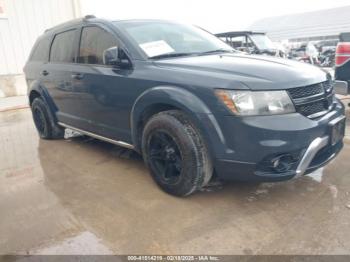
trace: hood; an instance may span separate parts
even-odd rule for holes
[[[155,61],[155,65],[157,66],[174,70],[181,70],[192,71],[193,74],[199,74],[203,77],[214,77],[219,80],[222,79],[228,79],[234,82],[238,82],[247,88],[254,90],[260,89],[261,90],[285,89],[309,85],[325,81],[327,80],[327,73],[312,65],[285,59],[261,55],[247,55],[239,53],[229,54],[225,53],[218,55],[192,56],[188,57],[174,58]]]

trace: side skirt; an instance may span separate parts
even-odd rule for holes
[[[71,129],[78,132],[94,138],[104,141],[120,146],[130,149],[134,149],[134,146],[125,142],[121,141],[119,141],[104,137],[90,132],[79,129],[61,122],[58,122],[59,125],[63,127]]]

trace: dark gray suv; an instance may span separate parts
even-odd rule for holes
[[[333,82],[326,73],[311,65],[272,57],[247,55],[233,49],[211,34],[196,27],[168,21],[143,20],[108,21],[89,16],[82,19],[71,21],[48,30],[38,39],[24,69],[28,86],[29,98],[35,124],[41,137],[45,139],[63,138],[66,127],[93,137],[133,149],[141,153],[156,183],[166,192],[180,196],[189,195],[207,184],[214,174],[222,179],[261,181],[281,181],[304,175],[324,165],[342,149],[345,124],[344,107],[333,95]]]

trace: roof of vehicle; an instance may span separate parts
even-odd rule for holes
[[[118,19],[120,20],[116,19],[112,19],[114,20],[111,20],[111,22],[176,22],[176,21],[161,19]]]
[[[215,34],[217,37],[233,37],[246,35],[261,34],[265,35],[265,33],[263,32],[247,31],[229,31],[231,32],[226,32]]]
[[[106,19],[98,18],[93,15],[86,15],[85,17],[74,19],[57,25],[51,28],[45,30],[45,33],[62,29],[76,25],[80,24],[83,22],[89,21],[96,22],[112,22],[110,23],[119,22],[168,22],[174,22],[176,21],[157,19],[116,19],[110,20]]]

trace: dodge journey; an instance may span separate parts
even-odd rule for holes
[[[197,27],[176,22],[157,20],[127,20],[113,21],[88,16],[50,28],[36,41],[24,70],[28,87],[29,100],[35,125],[42,139],[59,139],[64,137],[65,127],[86,135],[135,150],[141,154],[154,180],[165,191],[176,196],[186,196],[206,186],[213,176],[223,180],[266,181],[281,181],[299,177],[323,166],[337,155],[342,148],[345,125],[344,108],[334,95],[333,82],[329,74],[311,65],[288,60],[260,55],[249,55],[235,50],[210,33]]]

